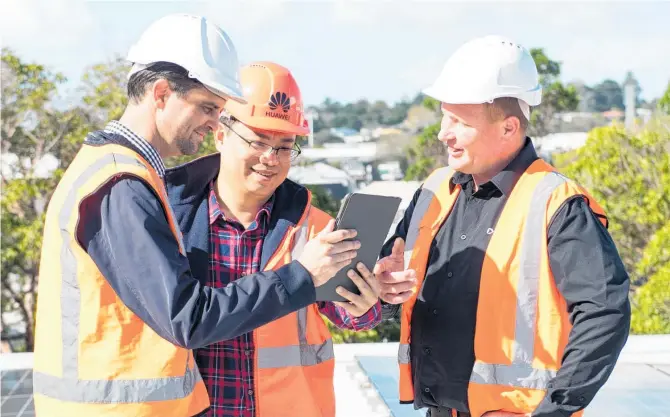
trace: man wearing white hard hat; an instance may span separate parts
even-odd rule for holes
[[[511,40],[489,35],[463,44],[449,59],[434,84],[423,92],[440,101],[443,116],[438,137],[448,151],[448,166],[434,171],[417,191],[393,237],[386,243],[374,272],[380,281],[384,317],[401,317],[401,333],[399,350],[400,402],[428,409],[428,416],[502,417],[507,416],[561,417],[579,416],[608,378],[628,335],[630,322],[629,279],[608,230],[606,213],[584,188],[539,158],[526,133],[532,107],[540,104],[542,90],[534,60],[527,49]]]
[[[237,54],[231,40],[221,28],[201,17],[180,14],[167,16],[152,24],[130,50],[128,58],[133,64],[128,81],[129,104],[120,120],[110,122],[104,130],[90,133],[71,164],[67,168],[50,201],[45,221],[36,322],[33,386],[36,415],[43,417],[73,416],[140,417],[166,416],[187,417],[198,415],[209,407],[209,397],[195,362],[192,349],[238,336],[315,303],[315,287],[323,284],[339,270],[338,257],[321,256],[332,251],[350,259],[355,258],[354,242],[341,242],[354,236],[353,231],[336,231],[306,243],[303,253],[312,253],[311,262],[292,261],[273,271],[251,274],[221,288],[209,288],[194,277],[186,255],[184,241],[166,194],[164,157],[195,153],[206,134],[218,128],[220,114],[229,99],[244,104],[239,83]],[[208,214],[197,211],[187,222]]]

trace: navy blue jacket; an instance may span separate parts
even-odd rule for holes
[[[315,302],[315,290],[310,274],[297,260],[277,270],[248,275],[222,288],[205,287],[209,261],[207,187],[209,181],[218,175],[218,155],[213,155],[170,170],[166,175],[170,199],[175,204],[173,209],[184,234],[188,257],[182,255],[168,223],[162,204],[152,189],[143,180],[131,175],[123,175],[113,178],[81,202],[77,238],[124,304],[161,336],[178,346],[194,349],[219,341],[234,338]],[[307,202],[307,189],[287,180],[277,191],[277,200],[273,209],[270,229],[263,248],[263,265],[275,250],[287,228],[297,222]],[[111,142],[132,148],[122,137],[96,131],[87,140],[87,145],[100,146]]]

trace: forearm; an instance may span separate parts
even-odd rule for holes
[[[136,180],[129,183],[122,182],[101,194],[99,199],[87,199],[87,218],[79,234],[80,242],[123,303],[157,333],[174,344],[190,349],[233,338],[314,302],[315,292],[310,274],[296,261],[278,270],[249,275],[222,288],[216,289],[204,286],[192,276],[187,258],[181,253],[161,208],[160,203],[146,186]]]

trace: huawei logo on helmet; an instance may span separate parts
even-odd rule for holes
[[[271,110],[275,110],[280,106],[285,114],[290,108],[290,98],[284,93],[280,92],[276,92],[271,98],[268,104]]]

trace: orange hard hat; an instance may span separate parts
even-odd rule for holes
[[[253,62],[240,69],[240,81],[246,104],[242,104],[229,99],[224,108],[224,112],[252,128],[274,131],[298,135],[307,135],[310,131],[309,126],[304,114],[304,106],[300,90],[291,72],[283,66],[270,62]]]

